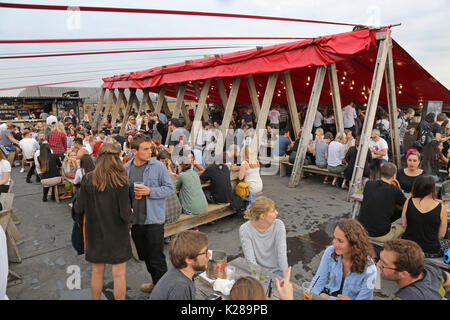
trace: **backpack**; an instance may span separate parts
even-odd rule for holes
[[[374,127],[380,131],[380,137],[381,137],[387,141],[389,140],[389,129],[385,128],[383,121],[380,120]]]
[[[423,147],[434,139],[434,135],[432,131],[432,124],[431,124],[427,122],[423,122],[420,128],[417,139],[414,143],[414,146],[420,151]]]
[[[240,197],[244,198],[249,196],[249,191],[248,187],[251,185],[245,182],[240,182],[236,185],[235,189],[235,193]]]

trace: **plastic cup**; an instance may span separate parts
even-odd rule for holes
[[[261,276],[261,271],[258,265],[255,264],[249,261],[248,260],[248,265],[250,273],[251,276],[259,281]]]
[[[235,267],[233,266],[227,266],[226,273],[227,280],[235,280]]]
[[[142,182],[134,182],[134,188],[136,188],[136,186],[144,186],[144,183]],[[135,192],[135,199],[139,200],[142,199],[142,195],[137,195]]]
[[[303,282],[302,285],[303,292],[304,296],[304,300],[312,300],[312,297],[310,289],[311,283],[312,282]]]

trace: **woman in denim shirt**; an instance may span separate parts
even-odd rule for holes
[[[373,291],[377,276],[377,269],[371,257],[373,256],[373,249],[368,237],[367,232],[359,222],[353,219],[341,219],[336,223],[332,245],[326,249],[322,257],[319,268],[311,283],[314,284],[312,292],[327,299],[334,300],[371,300],[373,297]]]

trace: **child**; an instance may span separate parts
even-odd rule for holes
[[[322,140],[317,143],[316,144],[313,155],[315,156],[315,160],[316,164],[319,168],[326,169],[327,167],[328,152],[328,148],[330,143],[333,139],[333,134],[330,132],[326,132]],[[326,176],[323,182],[325,185],[328,181],[328,176]]]

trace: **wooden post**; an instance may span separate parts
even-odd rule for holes
[[[196,111],[195,109],[195,113],[193,125],[191,129],[191,134],[190,139],[192,147],[193,146],[195,146],[195,140],[201,127],[201,119],[205,109],[207,96],[210,88],[211,83],[211,79],[206,79],[204,83],[200,93],[198,97],[198,105]]]
[[[99,115],[103,108],[103,102],[106,90],[106,88],[102,88],[96,110],[94,115],[93,124],[93,128],[99,129],[98,128],[99,123],[98,119]]]
[[[186,83],[182,83],[178,88],[176,87],[178,86],[174,85],[175,90],[177,93],[177,97],[175,105],[172,116],[172,119],[177,118],[178,118],[181,112],[182,105],[184,105],[184,98],[186,87]],[[171,133],[170,127],[167,134],[167,135],[165,144],[168,145]]]
[[[124,119],[122,124],[121,127],[119,135],[123,136],[124,132],[125,132],[125,128],[128,122],[129,117],[131,109],[134,103],[134,101],[136,98],[136,89],[134,88],[130,88],[130,96],[127,104],[126,105],[125,111],[124,114]]]
[[[228,99],[224,84],[222,78],[215,78],[216,82],[218,91],[221,98],[222,104],[225,107],[227,105],[227,101]]]
[[[192,81],[193,85],[197,99],[198,103],[197,105],[197,109],[195,111],[196,114],[198,109],[201,93],[198,81]],[[203,120],[207,121],[209,120],[209,116],[206,108],[203,108]],[[209,80],[211,84],[211,79],[209,79]],[[204,83],[207,81],[206,79]],[[208,88],[210,85],[209,83]],[[206,103],[206,100],[205,101]]]
[[[332,96],[333,107],[334,111],[336,129],[338,133],[340,132],[344,132],[344,127],[341,101],[337,73],[335,64],[328,65],[328,74]]]
[[[102,118],[102,121],[103,123],[106,118],[107,120],[107,116],[111,107],[111,105],[113,101],[113,97],[115,97],[114,90],[115,89],[109,89],[108,92],[108,98],[107,103],[105,107],[105,111]]]
[[[252,152],[258,152],[260,143],[262,139],[262,135],[266,127],[266,123],[272,101],[275,88],[278,79],[279,71],[270,73],[260,111],[257,122],[256,128],[255,130],[256,134],[253,138],[251,142],[251,148]]]
[[[166,85],[164,84],[159,88],[158,95],[158,100],[157,105],[155,109],[155,113],[159,115],[159,114],[161,111],[163,103],[165,100]]]
[[[296,139],[298,138],[298,134],[301,128],[300,123],[298,116],[297,106],[296,104],[294,92],[291,79],[290,72],[291,71],[287,70],[282,72],[283,79],[285,87],[285,89],[290,115],[292,125],[294,133]]]
[[[124,92],[125,89],[118,89],[119,93],[118,100],[115,105],[111,112],[112,114],[112,119],[111,124],[114,129],[116,122],[119,115],[119,110],[121,107],[121,103],[123,103],[125,107],[127,104],[126,98]]]
[[[233,81],[229,96],[227,99],[227,103],[224,112],[223,120],[220,128],[222,135],[222,139],[220,139],[217,145],[216,150],[222,151],[221,145],[222,149],[226,139],[226,135],[229,128],[229,126],[236,101],[240,85],[241,79],[240,75],[233,78]]]
[[[397,112],[396,89],[395,85],[394,70],[392,48],[392,41],[393,40],[389,39],[389,47],[387,55],[386,68],[385,73],[385,77],[389,116],[390,122],[390,135],[393,158],[394,162],[399,169],[401,165],[400,151],[400,147]]]
[[[381,32],[377,34],[377,40],[381,40],[378,47],[378,53],[371,86],[371,90],[368,103],[365,119],[362,130],[359,148],[357,154],[354,171],[353,170],[352,178],[349,184],[349,189],[347,199],[349,201],[351,196],[356,190],[356,182],[362,180],[363,173],[369,146],[369,142],[377,107],[384,73],[386,65],[387,56],[389,49],[390,30],[385,32]]]
[[[142,111],[146,112],[147,109],[145,108],[146,104],[150,110],[153,111],[155,110],[153,104],[149,95],[149,88],[144,88],[143,90],[142,88],[143,94],[142,100],[139,107],[138,113],[139,115]]]
[[[316,72],[315,79],[311,94],[307,111],[299,144],[294,165],[288,187],[293,187],[297,186],[301,178],[302,170],[303,165],[307,150],[308,145],[310,140],[310,134],[312,130],[314,120],[317,110],[322,89],[324,79],[327,68],[326,66],[318,66]]]
[[[246,78],[247,85],[252,105],[255,116],[257,118],[259,117],[260,109],[261,109],[260,104],[258,97],[253,75],[248,75],[244,78]]]

